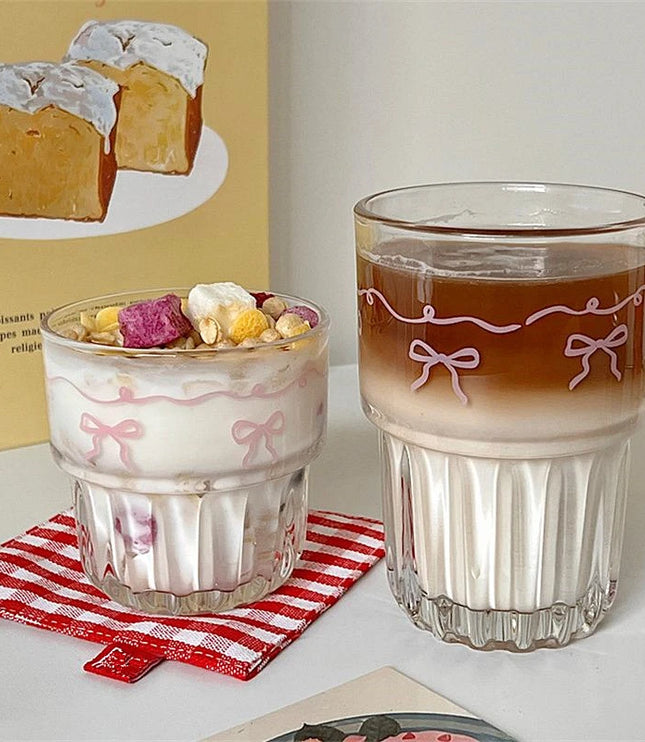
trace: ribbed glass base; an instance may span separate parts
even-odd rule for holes
[[[592,633],[614,601],[622,543],[630,441],[626,439],[600,451],[555,458],[517,459],[492,459],[463,456],[421,448],[381,432],[386,553],[389,581],[395,597],[414,623],[446,641],[462,643],[478,649],[504,649],[521,652],[543,647],[556,647]]]
[[[287,581],[304,546],[306,530],[308,466],[286,476],[240,489],[191,494],[144,494],[100,486],[78,479],[74,483],[75,508],[81,561],[85,572],[94,585],[120,604],[150,613],[173,615],[187,615],[222,611],[257,600]]]
[[[197,591],[185,596],[159,591],[133,592],[129,587],[118,582],[113,576],[108,574],[103,580],[99,580],[93,575],[88,575],[91,582],[113,600],[121,604],[147,613],[174,616],[207,614],[221,612],[259,600],[282,585],[288,578],[298,557],[292,546],[288,545],[283,553],[282,561],[278,569],[270,580],[259,576],[229,592],[217,590]]]
[[[464,644],[474,649],[487,650],[502,649],[514,652],[526,652],[541,648],[555,648],[564,646],[574,639],[582,638],[592,633],[598,625],[613,602],[615,583],[611,583],[607,591],[595,584],[572,606],[561,603],[527,613],[510,610],[473,610],[453,602],[446,596],[431,598],[422,593],[413,579],[409,585],[405,575],[399,585],[395,584],[393,575],[389,572],[388,577],[392,591],[399,604],[418,627],[429,631],[443,641]]]

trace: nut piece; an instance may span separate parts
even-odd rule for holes
[[[186,338],[181,337],[168,343],[165,347],[169,349],[185,349]]]
[[[302,320],[308,322],[311,328],[315,328],[319,322],[319,317],[316,311],[304,305],[297,305],[290,307],[287,311],[289,313],[298,315]]]
[[[250,348],[258,346],[260,343],[258,338],[252,337],[246,337],[240,342],[238,347]]]
[[[81,311],[79,319],[80,319],[80,324],[89,332],[95,331],[95,322],[93,317],[89,313],[85,311]]]
[[[287,303],[279,297],[274,296],[265,300],[261,308],[264,313],[276,320],[288,307]]]
[[[282,337],[278,331],[273,328],[269,328],[262,333],[259,338],[262,343],[268,343],[276,341],[282,339]]]
[[[226,338],[223,338],[222,340],[218,342],[215,346],[216,349],[228,348],[235,347],[235,343],[233,343],[230,339]],[[210,347],[212,346],[207,346]]]
[[[79,322],[73,324],[70,328],[63,333],[65,337],[73,340],[82,341],[86,340],[89,334],[85,326],[84,326]]]
[[[201,338],[206,344],[211,345],[215,344],[223,339],[223,335],[220,324],[213,318],[204,318],[200,320],[199,319],[198,328]]]
[[[90,334],[89,339],[92,343],[113,346],[117,345],[116,337],[114,332],[94,332]]]
[[[291,338],[304,333],[311,329],[308,323],[303,321],[298,315],[286,313],[278,317],[275,328],[282,338]]]
[[[165,346],[166,348],[177,349],[184,349],[186,346],[186,338],[181,337],[173,341]]]

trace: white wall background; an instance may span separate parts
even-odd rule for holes
[[[273,288],[313,298],[328,307],[333,319],[332,363],[347,363],[355,360],[355,305],[352,206],[361,197],[386,188],[426,182],[505,179],[580,182],[645,192],[645,3],[639,2],[345,2],[273,0],[270,4],[270,238]]]

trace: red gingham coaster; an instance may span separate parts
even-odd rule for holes
[[[181,661],[243,679],[250,679],[296,638],[323,612],[332,605],[371,567],[383,556],[383,525],[377,520],[322,511],[309,512],[305,550],[290,579],[277,591],[250,605],[210,616],[186,617],[153,616],[128,609],[112,601],[90,584],[83,574],[79,560],[74,517],[69,510],[0,546],[0,617],[104,644],[107,648],[84,667],[89,671],[127,682],[134,682],[164,659]]]

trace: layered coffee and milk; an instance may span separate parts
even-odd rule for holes
[[[361,394],[366,414],[381,430],[385,519],[388,533],[388,564],[393,591],[418,624],[441,629],[440,609],[470,622],[474,611],[517,611],[529,614],[561,604],[576,614],[558,641],[564,642],[583,625],[593,628],[613,598],[620,554],[629,443],[643,395],[643,295],[645,291],[645,262],[640,251],[620,244],[584,245],[568,243],[505,248],[493,239],[490,245],[401,239],[358,250],[358,291]]]
[[[538,248],[510,248],[506,257],[496,245],[488,256],[480,246],[471,250],[465,245],[427,246],[417,240],[382,244],[358,260],[361,374],[363,400],[380,411],[382,424],[391,432],[420,445],[442,449],[450,438],[449,451],[494,457],[560,455],[596,448],[599,436],[610,436],[634,422],[641,400],[643,379],[643,299],[645,272],[640,255],[634,248],[607,244],[593,248],[562,244],[561,249],[549,248],[548,257]]]

